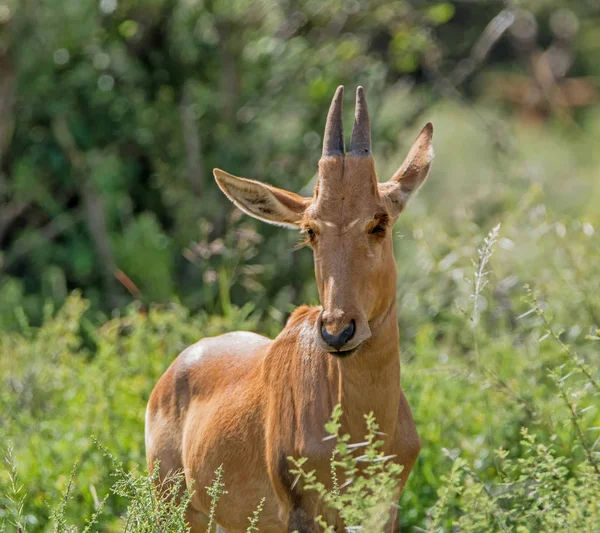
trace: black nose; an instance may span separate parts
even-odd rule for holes
[[[355,320],[351,320],[350,325],[337,335],[333,335],[328,332],[324,324],[322,324],[321,329],[321,334],[323,339],[328,345],[337,350],[339,350],[354,336],[356,328]]]

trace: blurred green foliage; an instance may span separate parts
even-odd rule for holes
[[[482,43],[492,49],[484,63],[477,64],[484,28],[504,11],[501,2],[316,1],[254,2],[195,0],[57,0],[50,2],[5,0],[0,6],[0,101],[4,102],[0,114],[0,324],[15,325],[12,311],[17,304],[39,325],[46,301],[60,305],[71,290],[82,289],[95,314],[126,305],[133,297],[113,275],[118,268],[137,286],[143,303],[167,302],[175,298],[192,310],[222,311],[218,274],[235,262],[241,266],[227,282],[233,303],[252,301],[264,311],[272,304],[285,315],[293,304],[315,298],[310,254],[290,252],[295,236],[272,228],[262,228],[257,236],[255,222],[228,218],[233,209],[215,186],[211,173],[213,166],[309,194],[319,152],[324,118],[334,88],[341,83],[367,86],[374,124],[373,137],[379,161],[398,166],[410,141],[412,124],[435,116],[435,105],[465,93],[468,105],[489,93],[482,83],[491,72],[506,70],[528,73],[528,56],[513,35]],[[557,30],[575,20],[576,32],[567,45],[574,59],[571,74],[593,76],[600,72],[599,6],[584,0],[569,3],[568,12],[560,1],[539,1],[527,6],[531,14],[513,9],[510,15],[526,22],[534,15],[540,47],[551,45]],[[502,130],[489,136],[506,137],[501,125],[481,123],[476,130]],[[453,91],[451,83],[475,66],[475,74]],[[437,126],[442,137],[447,124]]]
[[[543,498],[574,498],[589,473],[589,461],[570,414],[572,405],[593,458],[600,452],[598,394],[576,364],[583,360],[597,377],[600,312],[600,195],[598,138],[600,134],[600,105],[592,98],[582,107],[546,105],[532,109],[494,93],[517,78],[536,85],[531,60],[540,49],[566,50],[570,76],[593,80],[600,74],[600,7],[593,1],[536,0],[513,13],[519,23],[497,41],[480,64],[474,52],[487,24],[505,9],[505,2],[321,2],[126,0],[0,1],[0,449],[12,440],[17,471],[27,493],[24,510],[30,531],[51,531],[50,510],[62,498],[74,460],[81,462],[67,513],[71,522],[81,524],[108,491],[112,466],[91,440],[92,433],[130,470],[142,470],[144,405],[156,380],[181,349],[199,338],[241,328],[276,336],[293,305],[317,301],[310,250],[293,251],[297,235],[241,217],[215,187],[210,171],[215,166],[310,195],[328,102],[337,84],[366,85],[371,109],[375,155],[381,180],[394,173],[423,122],[434,121],[436,160],[423,190],[397,224],[396,244],[403,383],[423,441],[423,450],[401,501],[401,525],[450,530],[471,516],[477,493],[455,489],[473,482],[472,471],[492,490],[519,480],[519,467],[510,462],[503,472],[494,451],[501,447],[530,474],[532,444],[520,434],[523,426],[546,448],[540,452],[573,490],[565,496],[551,483]],[[484,237],[499,222],[501,226],[484,291],[474,300],[474,270]],[[114,531],[120,528],[127,501],[112,493],[101,516],[101,531]],[[0,471],[0,522],[7,513],[8,478]],[[520,508],[515,496],[496,502],[513,517]],[[533,532],[543,518],[531,507],[531,521],[514,522]],[[566,44],[556,34],[576,20],[576,30]],[[533,287],[543,316],[534,312],[525,285]],[[475,302],[482,318],[475,328],[471,318]],[[561,343],[546,333],[545,316]]]
[[[4,286],[11,277],[18,287],[3,290],[24,292],[23,303],[28,314],[38,321],[45,297],[51,296],[59,304],[65,296],[60,286],[82,288],[96,309],[107,311],[131,299],[110,275],[117,266],[140,288],[144,301],[165,302],[176,296],[193,309],[215,307],[218,292],[199,288],[221,268],[222,253],[213,249],[195,261],[193,252],[184,257],[181,250],[223,237],[232,227],[225,219],[231,208],[215,186],[210,172],[215,165],[294,189],[304,187],[315,171],[324,114],[333,90],[340,80],[358,80],[372,88],[374,98],[383,89],[388,73],[386,41],[397,32],[409,37],[421,21],[434,27],[444,18],[444,2],[420,10],[401,3],[373,2],[367,12],[359,3],[305,1],[288,5],[269,1],[253,3],[156,0],[136,2],[84,0],[40,3],[28,0],[13,5],[3,29],[17,89],[11,120],[14,126],[4,161],[3,199],[24,211],[7,225],[2,241]],[[239,278],[234,288],[236,302],[257,298],[257,289],[266,289],[266,300],[275,297],[296,264],[290,259],[252,283]],[[393,45],[399,63],[417,65],[417,56],[429,41],[423,36],[418,44]],[[268,232],[269,242],[253,253],[273,263],[277,249],[291,245],[289,239]],[[297,294],[311,269],[307,260],[299,259],[302,275],[293,290]],[[57,286],[50,294],[40,292],[40,282],[49,276]],[[102,216],[91,212],[90,201],[101,203]],[[381,35],[382,45],[372,42]],[[60,228],[52,232],[62,215]],[[242,230],[255,227],[245,222]]]

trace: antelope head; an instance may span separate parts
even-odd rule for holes
[[[385,183],[378,182],[371,150],[370,121],[363,87],[357,87],[355,117],[349,151],[345,150],[342,120],[343,87],[339,86],[334,96],[327,118],[317,183],[312,199],[256,181],[233,176],[219,169],[214,170],[216,181],[223,192],[244,212],[263,221],[301,230],[314,253],[315,272],[322,308],[314,333],[319,346],[326,351],[341,357],[353,352],[372,335],[371,330],[395,308],[396,282],[396,268],[393,252],[392,227],[411,196],[425,180],[433,157],[432,141],[433,127],[429,122],[419,134],[406,159],[394,175]]]

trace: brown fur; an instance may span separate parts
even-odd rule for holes
[[[194,533],[204,530],[210,503],[204,487],[209,485],[218,466],[223,464],[226,493],[217,506],[216,522],[230,533],[246,532],[249,517],[263,496],[267,500],[259,521],[262,533],[317,532],[313,517],[322,512],[312,494],[293,484],[286,457],[307,457],[321,480],[327,483],[333,443],[325,438],[325,425],[335,404],[342,403],[344,429],[355,441],[362,440],[365,430],[363,415],[372,410],[386,438],[385,450],[403,465],[402,487],[407,479],[420,450],[420,442],[406,398],[400,386],[399,342],[396,309],[396,271],[392,247],[391,226],[410,194],[424,179],[431,161],[431,127],[427,125],[400,171],[387,184],[378,184],[373,161],[369,155],[324,156],[319,163],[319,181],[312,200],[250,180],[244,180],[216,170],[215,177],[226,194],[247,213],[267,221],[313,230],[308,244],[314,249],[316,276],[322,307],[299,307],[274,341],[253,333],[237,332],[203,340],[185,350],[162,376],[152,394],[147,408],[146,443],[149,469],[159,458],[162,479],[169,471],[182,470],[195,491],[188,515]],[[323,343],[319,329],[322,323],[331,332],[342,331],[351,319],[356,321],[356,335],[348,342],[349,356],[343,357]],[[388,531],[394,530],[394,516],[388,525]],[[384,231],[370,232],[380,225]]]

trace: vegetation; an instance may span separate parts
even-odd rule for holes
[[[293,467],[290,472],[302,480],[303,489],[307,491],[315,491],[322,502],[341,516],[348,530],[359,528],[376,533],[384,533],[384,527],[390,514],[394,509],[394,493],[398,490],[400,483],[399,475],[403,468],[390,460],[393,456],[386,456],[380,450],[385,441],[378,437],[381,433],[372,412],[365,415],[366,431],[365,442],[351,444],[349,435],[340,435],[341,405],[336,405],[327,429],[330,437],[335,437],[337,443],[331,458],[331,472],[332,488],[328,491],[325,484],[317,480],[314,471],[305,471],[306,459],[290,457]],[[317,521],[325,533],[335,533],[334,524],[328,524],[324,516],[318,516]]]
[[[535,105],[513,101],[500,89],[538,80],[530,62],[538,51],[554,46],[566,52],[570,68],[562,79],[600,76],[599,8],[592,2],[540,0],[528,3],[529,15],[498,2],[375,2],[344,9],[336,2],[257,3],[159,0],[0,3],[0,103],[0,153],[0,453],[8,458],[0,469],[0,527],[8,531],[184,531],[183,505],[158,499],[146,474],[143,435],[145,405],[154,384],[179,351],[199,338],[241,328],[275,336],[295,304],[317,302],[309,249],[294,250],[296,234],[241,217],[218,192],[209,175],[213,166],[298,191],[310,191],[327,105],[337,83],[366,85],[372,114],[375,155],[381,180],[393,174],[424,121],[434,122],[436,157],[429,179],[396,226],[402,380],[424,447],[398,506],[403,531],[594,531],[600,520],[600,433],[598,351],[600,339],[600,152],[600,105],[591,97],[580,108],[549,99]],[[396,472],[382,467],[332,500],[356,526],[367,524],[382,502],[370,500],[374,482],[392,488]],[[337,471],[353,467],[341,435]],[[221,505],[236,488],[218,485],[211,486]],[[248,528],[260,528],[260,506]]]

